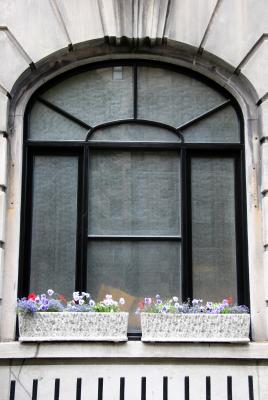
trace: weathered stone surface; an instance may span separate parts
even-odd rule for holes
[[[0,131],[6,131],[7,129],[7,108],[8,100],[7,96],[0,92]],[[1,55],[0,57],[1,59]]]
[[[4,25],[8,27],[27,53],[32,58],[34,62],[59,49],[67,46],[66,38],[62,29],[56,18],[49,0],[36,1],[34,0],[1,0],[1,10],[0,25]],[[17,60],[11,57],[4,59],[2,49],[0,55],[1,60],[5,59],[5,63],[6,72],[11,70],[12,64],[16,64]],[[73,3],[77,5],[77,1]]]
[[[0,84],[5,87],[9,92],[13,85],[16,80],[24,70],[28,68],[28,65],[16,48],[11,42],[5,32],[6,31],[0,31]]]
[[[264,280],[263,285],[264,283],[264,288],[265,300],[268,301],[268,252],[267,249],[264,253]],[[268,324],[267,325],[268,327]]]
[[[268,196],[265,196],[262,201],[263,220],[263,242],[264,246],[268,246]]]
[[[255,88],[258,93],[259,97],[262,97],[268,90],[268,67],[267,69],[268,61],[268,40],[265,40],[255,53],[252,56],[242,69],[242,73],[248,78]]]
[[[91,39],[102,37],[104,36],[98,3],[98,0],[91,0],[90,2],[87,0],[79,0],[79,7],[77,1],[69,0],[57,0],[58,5],[67,29],[71,39],[72,43],[77,43]]]
[[[4,242],[5,240],[5,228],[6,210],[6,193],[2,191],[0,191],[0,241]]]
[[[194,46],[199,47],[213,11],[218,0],[209,0],[205,1],[199,0],[183,0],[181,1],[173,1],[171,7],[168,28],[169,29],[168,36],[171,39],[190,44]]]
[[[1,133],[0,136],[0,187],[1,185],[6,187],[7,183],[7,140]]]
[[[124,312],[106,313],[76,312],[39,312],[32,314],[19,314],[19,323],[20,341],[35,341],[39,342],[48,341],[111,341],[118,342],[127,340],[128,313]]]
[[[268,32],[268,9],[266,0],[249,1],[241,0],[223,0],[221,3],[206,44],[205,49],[223,59],[236,67],[254,44],[264,32]]]
[[[2,299],[2,290],[3,280],[4,264],[4,249],[2,248],[0,248],[0,299]]]
[[[249,314],[175,314],[141,313],[142,340],[149,342],[248,342],[250,318]]]

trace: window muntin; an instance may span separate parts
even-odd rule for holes
[[[171,71],[163,66],[155,68],[153,64],[146,65],[142,62],[130,62],[117,70],[111,67],[92,70],[67,79],[47,90],[42,88],[32,101],[27,143],[33,154],[42,147],[49,151],[79,151],[81,159],[78,175],[76,279],[76,289],[103,292],[104,281],[112,282],[131,297],[130,306],[134,309],[139,298],[157,292],[165,296],[175,294],[184,299],[200,294],[205,296],[206,267],[200,280],[200,262],[196,262],[199,245],[195,234],[202,235],[202,231],[194,228],[194,217],[192,213],[192,196],[198,197],[198,193],[191,186],[198,176],[198,170],[192,177],[190,155],[194,148],[196,159],[202,158],[206,151],[220,151],[219,160],[230,153],[235,154],[236,162],[229,181],[240,187],[234,191],[234,199],[230,202],[231,210],[235,208],[232,228],[235,232],[236,248],[231,247],[232,261],[225,272],[224,261],[218,262],[211,276],[217,277],[219,270],[226,279],[221,279],[222,284],[232,278],[232,284],[227,283],[225,296],[231,295],[241,303],[247,303],[245,244],[241,242],[244,237],[242,167],[243,146],[240,142],[241,128],[236,104],[229,95],[181,71]],[[131,178],[126,181],[123,197],[119,195],[122,187],[118,188],[118,176],[123,176],[121,169],[127,168],[135,174],[135,166],[124,162],[123,154],[138,154],[142,152],[159,154],[165,152],[167,160],[175,154],[180,159],[172,178],[169,170],[168,176],[173,188],[177,175],[177,188],[171,197],[169,189],[162,190],[163,198],[156,201],[156,209],[159,213],[159,222],[147,205],[142,203],[142,195],[135,199],[129,188],[138,184],[141,191],[147,190],[147,181]],[[32,279],[29,272],[29,255],[26,250],[23,257],[21,293],[26,294]],[[136,287],[134,296],[134,280],[129,282],[128,277],[136,269],[140,281],[147,282],[148,291],[141,293],[143,285]],[[112,159],[112,154],[121,154],[119,173],[114,163],[105,165],[105,154]],[[37,103],[56,116],[46,124],[44,114]],[[209,289],[210,298],[220,299],[216,284]],[[108,201],[101,194],[100,180],[106,181]],[[126,93],[128,86],[127,108],[121,108],[122,92]],[[98,162],[103,168],[93,168],[97,153],[104,157]],[[80,81],[84,75],[92,83],[84,88]],[[162,215],[161,202],[173,205]],[[106,76],[96,83],[94,96],[94,79],[89,76]],[[114,101],[121,111],[117,114],[111,111]],[[140,211],[142,217],[134,230],[134,221]],[[171,221],[173,215],[178,224],[168,226],[166,222]],[[164,85],[156,80],[155,76],[160,76],[162,71]],[[31,239],[31,231],[26,229],[26,241]],[[200,201],[199,206],[200,212],[204,211],[205,204]],[[86,110],[87,100],[91,107],[89,115]],[[76,90],[74,82],[79,82],[80,91]],[[160,181],[152,192],[160,190]],[[108,94],[105,98],[105,85],[108,85]],[[31,207],[28,206],[28,215],[31,220]],[[164,220],[164,232],[161,224],[161,214]],[[92,101],[91,96],[96,97],[102,101]],[[31,178],[24,177],[31,187]],[[135,330],[137,326],[134,320],[131,328]],[[120,80],[118,92],[114,89]],[[118,204],[123,198],[121,211]],[[122,276],[127,280],[122,286]],[[113,82],[107,84],[107,76]],[[214,229],[213,234],[217,236],[218,230]],[[155,172],[152,166],[152,181]],[[61,126],[57,119],[64,121]],[[28,197],[32,192],[28,187]],[[37,124],[40,118],[40,130]],[[130,204],[130,213],[126,211]],[[217,255],[219,247],[214,249]],[[217,260],[214,254],[211,260]],[[145,274],[151,270],[151,276]],[[177,202],[177,209],[172,207]],[[36,267],[31,264],[31,271]],[[78,105],[82,102],[81,111]],[[181,213],[181,224],[178,217]],[[101,90],[101,80],[104,86]]]

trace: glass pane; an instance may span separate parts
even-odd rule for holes
[[[44,105],[38,102],[36,102],[31,112],[30,121],[30,139],[37,140],[85,140],[87,134],[87,130],[59,114],[53,111]]]
[[[180,242],[156,241],[93,241],[88,243],[88,277],[87,290],[97,299],[102,299],[107,293],[112,294],[114,298],[123,296],[127,302],[126,307],[130,312],[130,326],[132,330],[138,328],[139,324],[139,317],[136,317],[134,313],[138,306],[138,302],[145,297],[158,295],[159,293],[163,298],[175,295],[181,298]]]
[[[165,129],[159,127],[134,124],[124,124],[120,125],[104,128],[106,129],[97,130],[92,136],[91,140],[117,141],[150,141],[171,142],[173,143],[180,142],[180,138],[174,133]]]
[[[133,92],[132,67],[122,67],[122,79],[118,79],[118,75],[112,66],[108,68],[103,68],[85,72],[67,79],[45,92],[42,97],[65,110],[92,126],[105,122],[117,119],[129,118],[133,118]]]
[[[74,290],[75,282],[76,246],[77,202],[77,191],[78,161],[76,157],[58,156],[36,156],[34,160],[33,181],[33,211],[32,234],[31,261],[31,280],[30,285],[31,291],[42,293],[49,288],[51,288],[58,292],[68,295]]]
[[[116,151],[98,150],[91,153],[89,180],[89,234],[102,235],[180,235],[180,160],[179,153],[175,151]]]
[[[205,301],[219,301],[231,295],[235,301],[237,299],[236,256],[235,219],[235,205],[234,160],[230,158],[216,159],[218,158],[193,158],[191,163],[192,169],[192,182],[191,186],[192,196],[192,241],[193,249],[192,253],[193,261],[193,294],[195,298],[201,298]]]
[[[203,120],[199,121],[188,128],[182,131],[184,136],[185,142],[214,143],[229,143],[240,142],[240,129],[238,119],[235,111],[232,106],[228,106]]]
[[[220,94],[205,84],[200,81],[183,74],[159,68],[139,67],[138,70],[138,118],[150,119],[166,123],[176,127],[209,110],[213,107],[223,103],[226,99]]]

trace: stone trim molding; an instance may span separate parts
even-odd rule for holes
[[[125,37],[132,38],[135,40],[141,39],[146,37],[150,38],[151,45],[152,44],[156,43],[156,39],[163,38],[167,36],[170,11],[172,4],[175,0],[155,0],[147,1],[133,0],[129,1],[121,0],[112,1],[108,0],[97,0],[104,38],[105,37],[116,37],[119,44],[120,42],[120,38]]]

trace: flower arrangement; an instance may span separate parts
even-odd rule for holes
[[[67,301],[64,295],[56,293],[51,289],[48,289],[46,293],[40,295],[33,292],[29,294],[27,298],[25,297],[17,300],[17,311],[19,314],[28,313],[32,314],[38,312],[109,312],[120,312],[120,306],[125,304],[124,298],[121,298],[117,301],[112,298],[112,295],[107,294],[103,300],[99,302],[95,302],[87,292],[74,292],[73,297],[71,301]]]
[[[230,297],[224,299],[219,303],[207,302],[203,305],[203,299],[193,299],[192,302],[189,298],[188,301],[183,303],[179,303],[178,297],[175,296],[170,299],[166,300],[162,300],[160,295],[156,295],[155,298],[147,297],[143,301],[139,303],[139,307],[136,312],[137,313],[144,312],[148,313],[177,314],[194,314],[198,313],[209,314],[240,314],[249,313],[248,307],[244,305],[233,305],[233,299]]]
[[[120,307],[126,302],[122,297],[117,301],[112,298],[112,295],[107,294],[103,300],[99,302],[95,302],[87,292],[74,292],[71,300],[67,301],[64,296],[56,293],[50,288],[46,293],[39,295],[31,292],[27,298],[18,299],[17,308],[19,323],[20,341],[33,341],[37,342],[52,341],[109,341],[118,342],[127,340],[128,312],[120,312]]]

